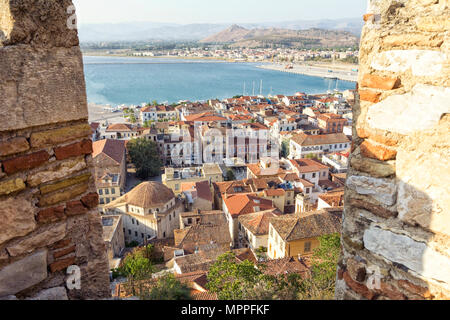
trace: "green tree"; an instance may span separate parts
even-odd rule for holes
[[[131,254],[127,255],[119,269],[123,275],[132,279],[135,280],[145,279],[153,273],[154,269],[149,259],[145,257],[143,250],[134,250]]]
[[[208,274],[208,282],[207,286],[210,291],[216,293],[218,296],[219,300],[240,300],[244,298],[247,289],[254,286],[262,276],[262,272],[256,268],[254,264],[248,260],[238,263],[235,258],[235,253],[229,252],[220,256],[217,260],[211,267]]]
[[[136,175],[141,179],[146,179],[150,177],[156,176],[160,174],[161,161],[157,147],[156,143],[152,141],[148,140],[144,138],[139,138],[130,140],[127,146],[131,160],[131,162],[135,165],[136,169]]]
[[[140,298],[143,300],[192,300],[190,288],[185,284],[177,280],[173,274],[169,274],[158,279],[156,285],[154,286],[146,292],[144,291]]]
[[[281,153],[282,157],[286,158],[287,157],[288,157],[290,152],[290,148],[289,141],[283,141],[281,147]]]
[[[116,272],[123,276],[128,278],[128,285],[129,285],[133,294],[136,295],[135,281],[143,280],[150,278],[155,270],[149,259],[145,257],[145,250],[135,249],[132,253],[127,255]]]
[[[334,296],[337,265],[340,254],[340,236],[337,232],[336,234],[326,235],[319,238],[320,246],[316,249],[314,251],[312,258],[313,263],[311,268],[312,280],[323,293],[325,297],[331,298]]]
[[[303,280],[301,275],[293,273],[293,274],[273,276],[265,275],[260,276],[258,281],[254,283],[245,290],[243,296],[243,300],[297,300],[299,296]]]
[[[232,181],[236,180],[236,177],[234,173],[231,169],[228,169],[226,175],[227,182],[228,181]]]

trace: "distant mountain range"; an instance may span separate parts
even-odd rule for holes
[[[337,30],[328,30],[313,28],[305,30],[295,30],[276,28],[259,28],[249,29],[236,25],[232,26],[212,36],[206,38],[200,41],[202,43],[231,43],[231,47],[246,47],[248,48],[275,45],[285,45],[308,48],[348,46],[355,46],[358,42],[358,37],[350,32]]]
[[[140,22],[134,23],[104,24],[85,24],[79,26],[79,35],[81,42],[100,42],[123,41],[146,41],[155,40],[178,41],[198,41],[212,36],[231,26],[228,24],[191,24],[185,25],[166,23]],[[240,24],[241,28],[252,29],[258,28],[263,29],[271,28],[297,30],[304,30],[313,28],[338,31],[347,31],[359,37],[363,24],[362,19],[358,18],[349,18],[351,19],[298,21],[280,22],[273,22],[254,24]]]

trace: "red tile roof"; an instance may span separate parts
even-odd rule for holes
[[[92,153],[93,158],[97,157],[98,155],[102,153],[106,155],[112,159],[119,164],[122,162],[124,155],[126,151],[125,146],[125,141],[120,140],[104,139],[106,140],[101,140],[93,142],[93,155]]]
[[[123,131],[129,132],[133,131],[133,127],[131,125],[127,124],[122,124],[118,123],[116,124],[112,124],[107,127],[106,132]]]
[[[259,212],[243,215],[238,218],[240,223],[248,230],[255,235],[267,235],[269,231],[269,227],[271,218],[281,215],[281,214],[276,208],[275,210],[271,210]]]
[[[245,214],[253,213],[255,212],[268,210],[275,209],[273,205],[272,201],[258,197],[253,195],[243,194],[232,195],[224,198],[224,202],[231,216],[236,217]]]
[[[227,121],[227,119],[225,118],[210,112],[207,112],[203,113],[190,115],[185,117],[186,121],[202,122],[207,121]]]
[[[329,134],[315,135],[309,135],[302,133],[293,136],[291,140],[301,146],[313,146],[330,144],[343,143],[349,143],[350,141],[347,136],[342,133]]]
[[[197,191],[197,195],[198,197],[208,201],[212,201],[214,199],[213,198],[209,183],[208,181],[202,181],[200,182],[189,182],[183,183],[181,184],[181,188],[182,192],[184,191],[195,190]]]
[[[311,159],[297,159],[295,160],[290,160],[291,164],[300,172],[298,173],[307,173],[314,172],[326,169],[330,169],[325,165],[315,160]]]

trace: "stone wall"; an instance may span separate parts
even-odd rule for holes
[[[370,0],[361,41],[360,54],[359,94],[360,100],[354,111],[354,140],[346,189],[346,202],[342,241],[343,251],[338,270],[336,299],[450,299],[450,139],[450,66],[449,62],[450,34],[450,0]]]
[[[110,296],[106,249],[103,241],[101,220],[97,209],[98,197],[93,179],[91,130],[87,120],[87,105],[82,58],[78,43],[77,30],[69,28],[71,0],[0,0],[0,225],[0,297],[43,299],[91,299],[106,298]],[[81,289],[68,290],[66,269],[73,265],[79,266],[81,273]]]

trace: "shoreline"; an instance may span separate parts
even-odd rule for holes
[[[122,111],[116,112],[111,112],[104,109],[112,106],[99,104],[92,102],[88,102],[88,121],[91,122],[98,122],[103,123],[104,121],[108,121],[108,123],[126,123],[126,121],[123,117],[123,113]]]
[[[268,70],[290,73],[323,78],[328,79],[335,79],[343,81],[353,82],[357,83],[358,73],[353,71],[347,71],[330,66],[320,66],[316,65],[312,66],[300,65],[294,65],[292,69],[286,69],[284,65],[270,64],[256,66],[258,68]]]
[[[203,60],[207,62],[228,63],[227,62],[233,63],[237,62],[234,60],[217,58],[213,57],[191,57],[169,56],[132,56],[125,54],[110,54],[98,52],[82,52],[82,55],[88,57],[109,57],[128,58],[151,59],[164,59],[187,60]],[[243,61],[242,62],[251,63],[253,62]],[[257,63],[256,61],[252,63]]]

